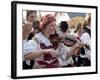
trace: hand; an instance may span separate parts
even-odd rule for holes
[[[54,59],[55,56],[56,58],[57,56],[56,50],[52,49],[44,49],[43,52],[44,54],[48,53],[46,54],[50,53]]]
[[[23,32],[23,39],[27,39],[29,35],[30,31],[31,33],[32,27],[32,22],[25,21],[23,25],[22,24]]]
[[[72,47],[76,48],[80,48],[85,46],[85,44],[80,42],[77,43]]]
[[[72,54],[76,56],[77,54],[78,56],[79,52],[80,48],[84,47],[84,44],[82,43],[76,43],[73,48],[73,50],[74,50]]]
[[[28,21],[25,21],[24,24],[25,29],[26,27],[26,31],[30,32],[32,28],[33,23]]]
[[[79,45],[80,48],[85,46],[85,44],[80,42]]]

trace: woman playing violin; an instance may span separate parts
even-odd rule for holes
[[[59,44],[57,48],[58,49],[54,49],[54,46],[52,42],[51,44],[50,36],[56,32],[56,28],[55,30],[56,25],[56,21],[54,16],[50,14],[48,14],[44,16],[43,17],[41,20],[39,29],[40,28],[41,30],[42,31],[36,34],[35,35],[32,40],[30,40],[26,43],[24,47],[24,51],[25,55],[24,56],[25,60],[29,66],[30,64],[30,60],[34,59],[35,63],[33,67],[34,68],[55,68],[60,67],[59,63],[60,65],[59,57],[61,53],[62,55],[62,51],[63,49],[63,52],[67,55],[63,55],[65,56],[61,58],[65,58],[76,54],[77,48],[82,47],[78,45],[75,45],[77,46],[70,51],[67,51],[67,50],[63,48],[61,49],[62,45],[61,46],[59,42]]]

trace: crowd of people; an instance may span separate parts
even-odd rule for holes
[[[40,21],[38,21],[36,20],[37,16],[37,11],[31,10],[25,11],[27,12],[26,19],[23,23],[22,28],[23,26],[23,54],[22,52],[23,59],[22,61],[23,65],[23,69],[32,69],[47,68],[51,68],[68,67],[90,66],[91,64],[91,31],[90,29],[91,25],[91,21],[89,16],[88,21],[86,21],[86,20],[82,23],[77,24],[76,28],[73,33],[73,35],[70,35],[70,32],[69,27],[67,21],[62,21],[58,24],[56,24],[56,20],[55,16],[51,14],[47,14],[43,16],[42,17]]]

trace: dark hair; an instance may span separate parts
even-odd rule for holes
[[[68,27],[67,21],[61,21],[60,26],[60,28],[62,32],[66,32],[67,31],[69,26]]]
[[[87,22],[85,20],[83,23],[83,33],[86,32],[88,33],[91,38],[91,31],[88,27],[87,29]]]
[[[87,26],[87,22],[85,20],[83,23],[83,28]]]
[[[27,10],[27,15],[26,16],[28,20],[28,16],[32,13],[38,13],[34,10]]]
[[[83,27],[83,33],[86,32],[88,33],[91,38],[91,30],[89,28],[85,27]]]
[[[35,34],[41,32],[41,30],[39,28],[40,24],[39,26],[39,21],[35,21],[34,23],[33,21],[33,26],[32,26],[34,29],[34,31],[30,32],[30,33],[27,40],[31,40],[32,38],[32,36],[33,38]]]

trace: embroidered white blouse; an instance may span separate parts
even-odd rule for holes
[[[53,44],[49,42],[51,41],[46,37],[40,32],[40,33],[35,34],[34,38],[35,37],[38,41],[39,42],[38,44],[37,41],[33,40],[29,40],[29,41],[25,43],[23,47],[24,47],[23,50],[23,56],[29,53],[29,52],[33,52],[39,50],[41,50],[40,45],[39,43],[43,43],[48,47],[49,46]],[[57,52],[58,56],[59,66],[67,66],[65,65],[73,63],[72,57],[71,57],[68,59],[66,59],[67,52],[71,49],[69,49],[61,43],[58,45],[62,46],[59,48],[58,46]],[[43,60],[43,56],[41,56],[39,57],[34,59],[34,61],[41,60]],[[38,65],[37,65],[36,62],[33,68],[38,68],[42,66]],[[25,57],[24,59],[28,65],[30,65],[30,61],[29,60],[25,60]]]

